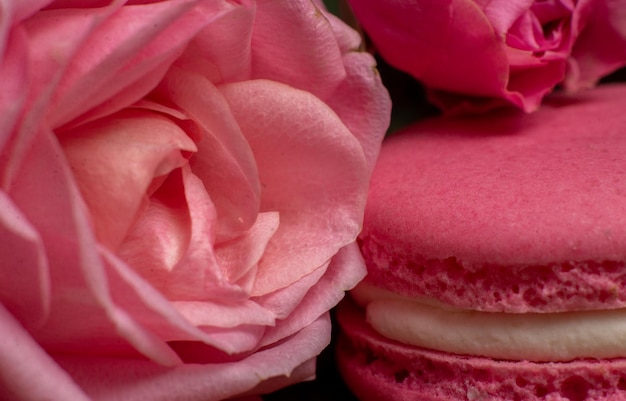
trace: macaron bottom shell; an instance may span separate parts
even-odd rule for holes
[[[341,330],[336,349],[338,366],[342,376],[355,395],[362,401],[464,401],[488,400],[493,401],[534,401],[539,400],[562,401],[611,401],[626,400],[626,358],[603,360],[586,359],[567,362],[553,362],[509,361],[445,353],[406,345],[380,336],[366,323],[364,311],[349,300],[345,300],[338,309],[337,316]]]

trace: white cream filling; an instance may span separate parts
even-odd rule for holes
[[[353,298],[366,309],[367,321],[379,334],[402,343],[446,352],[511,360],[550,361],[565,361],[581,358],[613,358],[626,356],[626,309],[554,313],[533,313],[517,314],[482,312],[447,308],[436,301],[408,299],[361,283],[352,293]]]

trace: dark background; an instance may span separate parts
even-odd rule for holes
[[[335,347],[336,330],[338,326],[333,318],[333,339],[330,346],[325,349],[320,356],[317,363],[317,378],[313,381],[296,384],[268,395],[263,396],[263,401],[358,401],[356,397],[352,394],[343,382],[337,370],[334,357]]]

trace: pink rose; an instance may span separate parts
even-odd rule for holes
[[[2,3],[0,19],[0,400],[214,400],[262,393],[313,376],[315,357],[330,339],[328,311],[365,273],[354,240],[360,229],[369,176],[389,119],[389,101],[369,55],[358,51],[360,37],[311,1],[195,0],[157,1],[34,0]]]
[[[351,6],[379,52],[390,64],[420,80],[428,89],[430,99],[444,110],[472,108],[488,108],[505,103],[510,103],[528,112],[535,110],[544,96],[561,82],[569,90],[593,86],[599,78],[626,64],[626,0],[388,0],[350,0]]]

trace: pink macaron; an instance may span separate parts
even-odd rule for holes
[[[351,389],[361,400],[491,400],[498,401],[553,400],[572,401],[595,400],[626,400],[626,85],[608,85],[574,96],[554,95],[533,115],[504,110],[476,117],[434,118],[412,126],[386,140],[373,176],[360,243],[370,273],[337,312],[342,332],[337,349],[340,371]]]

